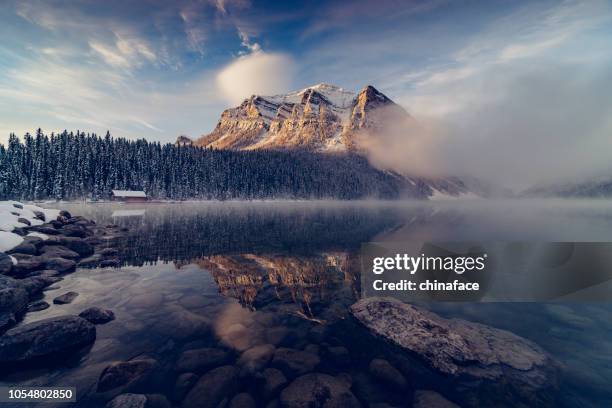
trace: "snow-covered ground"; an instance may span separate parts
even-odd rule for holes
[[[28,226],[27,223],[21,222],[20,219],[25,219],[33,226],[40,225],[45,222],[37,217],[37,213],[43,213],[46,222],[57,218],[59,214],[59,210],[53,209],[45,209],[34,205],[21,203],[16,201],[0,201],[0,252],[5,252],[19,245],[23,241],[23,237],[13,232],[16,228]],[[46,235],[33,232],[28,235],[37,236],[46,240]]]

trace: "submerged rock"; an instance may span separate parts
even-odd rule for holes
[[[97,307],[93,307],[86,309],[79,314],[79,316],[85,319],[94,324],[103,324],[111,321],[115,319],[114,313],[110,310]]]
[[[311,373],[302,376],[293,381],[290,385],[281,392],[280,399],[283,408],[333,407],[344,408],[361,407],[360,403],[350,390],[346,382],[330,375],[319,373]]]
[[[117,389],[125,390],[132,389],[145,382],[155,370],[158,366],[157,360],[147,358],[113,363],[106,367],[100,376],[97,387],[97,392],[105,392]]]
[[[272,398],[287,384],[287,380],[284,374],[280,370],[273,368],[268,368],[263,371],[263,394],[266,399]]]
[[[212,370],[202,376],[189,392],[182,404],[182,408],[216,408],[224,398],[235,393],[240,385],[238,369],[232,366],[223,366]]]
[[[387,360],[381,359],[373,359],[369,365],[369,371],[371,375],[382,383],[393,387],[399,390],[406,388],[407,382],[402,373],[390,364]]]
[[[34,312],[44,310],[50,307],[49,303],[45,301],[41,300],[39,300],[28,305],[28,312]]]
[[[127,393],[125,394],[121,394],[112,399],[109,403],[106,404],[105,408],[145,408],[147,404],[147,397],[142,394],[135,394]]]
[[[76,316],[61,316],[42,320],[20,326],[10,330],[0,337],[0,364],[26,362],[37,359],[57,355],[93,343],[96,336],[95,326],[84,319]]]
[[[59,296],[55,298],[54,297],[53,303],[56,304],[68,304],[72,302],[78,295],[78,293],[76,292],[71,291]]]
[[[320,361],[319,357],[316,355],[305,351],[286,348],[279,348],[275,351],[272,363],[273,366],[279,368],[288,377],[292,378],[312,371],[319,365]]]
[[[229,354],[227,351],[216,348],[198,348],[200,349],[195,349],[184,351],[179,358],[177,364],[177,371],[182,372],[192,372],[201,373],[224,364],[228,360]]]
[[[441,395],[433,391],[427,390],[419,390],[415,392],[413,408],[460,408],[458,405],[448,400]]]
[[[232,398],[229,404],[229,408],[256,408],[256,404],[254,398],[250,394],[246,393],[240,393]]]
[[[434,374],[439,385],[461,389],[462,404],[469,406],[515,404],[518,399],[530,404],[539,405],[550,403],[548,391],[552,391],[557,386],[557,364],[538,346],[532,342],[509,332],[484,325],[459,319],[445,319],[435,314],[390,298],[370,298],[360,300],[351,307],[352,314],[359,323],[366,328],[373,337],[402,350],[416,362],[422,362],[429,373]]]

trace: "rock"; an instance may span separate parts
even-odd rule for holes
[[[52,226],[48,225],[40,225],[38,226],[33,226],[29,227],[29,231],[32,231],[41,233],[47,235],[58,235],[60,234],[60,230],[56,229]]]
[[[10,257],[6,254],[2,252],[0,252],[0,274],[9,274],[10,272],[13,267],[13,262]]]
[[[62,228],[63,224],[61,221],[57,220],[51,220],[49,223],[56,229]]]
[[[421,370],[420,374],[434,376],[440,387],[453,387],[462,398],[461,405],[470,406],[481,405],[507,405],[511,394],[514,404],[519,400],[528,405],[543,405],[549,400],[558,383],[558,365],[538,346],[530,341],[503,330],[459,319],[445,319],[435,314],[390,298],[366,298],[351,306],[351,313],[358,323],[363,326],[380,345],[390,344],[396,349],[403,351],[405,356],[413,360],[414,368]]]
[[[210,371],[201,377],[194,387],[190,390],[182,404],[182,408],[216,408],[221,401],[226,397],[235,393],[240,385],[238,369],[232,366],[221,366]]]
[[[249,373],[254,373],[262,370],[268,363],[271,359],[275,351],[275,347],[270,344],[255,346],[243,352],[237,363],[240,366]]]
[[[334,363],[334,365],[342,367],[349,365],[351,360],[349,351],[346,347],[340,346],[330,346],[325,349],[324,357]]]
[[[72,302],[78,295],[78,293],[76,292],[71,291],[61,295],[53,299],[53,303],[56,304],[68,304]]]
[[[25,276],[33,271],[40,270],[44,268],[44,263],[42,258],[24,254],[14,254],[15,259],[17,260],[17,264],[12,266],[13,267],[10,273],[14,276]]]
[[[86,309],[79,314],[79,316],[85,319],[94,324],[104,324],[111,321],[115,319],[114,313],[110,310],[97,307],[91,307]]]
[[[73,218],[72,217],[71,213],[65,210],[60,210],[59,215],[63,217],[67,219]]]
[[[229,408],[256,408],[256,404],[255,401],[251,395],[247,393],[240,393],[232,398],[229,404]]]
[[[94,255],[81,259],[78,264],[78,267],[86,267],[84,268],[91,267],[97,267],[102,260],[102,256],[95,254]]]
[[[72,224],[69,224],[64,226],[61,230],[61,234],[67,237],[73,237],[84,238],[90,234],[84,226]]]
[[[119,251],[115,248],[104,248],[97,253],[100,255],[106,257],[111,257],[119,255]]]
[[[369,365],[369,371],[372,376],[385,385],[389,385],[399,390],[405,389],[407,385],[407,381],[400,371],[391,365],[387,360],[381,359],[373,359]]]
[[[71,250],[66,247],[59,245],[53,245],[51,246],[43,246],[40,252],[48,258],[61,258],[76,259],[81,256],[76,252]]]
[[[20,217],[16,220],[20,223],[22,223],[28,226],[32,225],[31,224],[31,223],[28,219]]]
[[[319,356],[304,351],[286,348],[278,348],[275,352],[272,362],[272,366],[279,368],[287,377],[292,378],[312,371],[319,365],[320,361]]]
[[[27,291],[30,298],[41,293],[43,289],[52,284],[58,281],[61,278],[57,278],[45,276],[32,276],[27,278],[21,279],[20,282],[26,291]]]
[[[191,373],[184,373],[179,375],[175,383],[173,394],[173,399],[177,401],[181,401],[189,391],[193,385],[197,382],[198,378],[197,374]]]
[[[99,267],[105,268],[108,267],[113,267],[113,268],[122,266],[119,259],[113,259],[115,258],[111,259],[107,259],[103,260],[99,263]]]
[[[32,210],[32,211],[34,214],[36,219],[38,219],[44,222],[45,220],[46,222],[46,218],[45,213],[39,210]]]
[[[146,408],[171,408],[171,404],[165,396],[161,394],[147,394],[146,397],[147,399]]]
[[[37,255],[38,251],[36,246],[30,242],[24,240],[24,241],[9,251],[11,253],[15,253],[31,255]]]
[[[95,326],[84,319],[76,316],[63,316],[45,319],[13,328],[0,337],[0,364],[27,362],[41,358],[61,355],[77,348],[85,346],[94,342],[96,335]]]
[[[23,286],[20,281],[14,279],[0,274],[0,333],[2,333],[12,326],[24,315],[27,310],[28,294],[26,290]]]
[[[23,205],[19,203],[13,203],[13,207],[20,209],[23,209]]]
[[[272,398],[287,384],[287,380],[284,374],[279,370],[275,368],[268,368],[263,371],[263,377],[264,383],[262,392],[265,398],[268,399]]]
[[[57,257],[53,258],[49,258],[45,260],[45,268],[50,269],[56,270],[61,273],[65,273],[74,270],[76,267],[76,262],[72,260],[65,259]]]
[[[92,255],[94,252],[93,246],[86,241],[88,239],[84,239],[73,237],[61,237],[59,240],[59,244],[63,245],[71,250],[76,252],[83,257]]]
[[[50,305],[45,301],[41,300],[28,304],[28,312],[34,312],[44,310],[50,307]]]
[[[105,408],[146,408],[147,402],[147,396],[140,394],[135,394],[127,393],[125,394],[121,394],[112,399],[109,403],[106,404]]]
[[[286,388],[281,393],[280,397],[281,405],[285,408],[304,408],[317,407],[344,408],[361,407],[361,405],[355,396],[351,392],[346,383],[330,375],[318,373],[310,373],[297,378]]]
[[[414,397],[413,408],[460,408],[458,405],[448,400],[441,395],[433,391],[425,390],[417,390]]]
[[[176,368],[178,372],[192,372],[201,373],[222,365],[228,360],[229,354],[227,351],[216,348],[200,348],[198,349],[187,350],[182,353],[177,362]]]
[[[131,390],[146,382],[157,368],[158,364],[156,360],[147,358],[113,363],[104,369],[98,381],[97,388],[97,392],[106,392],[111,390],[120,389],[123,391]]]

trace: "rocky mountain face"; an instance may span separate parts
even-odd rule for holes
[[[251,150],[256,149],[304,149],[312,151],[354,151],[359,150],[354,138],[361,130],[374,130],[381,127],[388,121],[400,118],[404,119],[410,117],[406,111],[372,86],[366,86],[357,94],[329,84],[319,84],[299,91],[283,95],[267,96],[254,95],[247,99],[239,106],[224,111],[215,129],[195,142],[197,145],[225,149]]]

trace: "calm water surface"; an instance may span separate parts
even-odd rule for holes
[[[413,240],[436,241],[612,241],[612,203],[593,201],[512,201],[486,202],[475,201],[430,203],[362,202],[260,202],[246,203],[226,202],[159,204],[61,204],[62,208],[104,224],[117,224],[128,228],[127,237],[107,245],[119,248],[122,268],[79,269],[44,294],[47,301],[67,291],[79,292],[79,297],[70,305],[51,305],[50,309],[26,315],[26,322],[63,314],[75,314],[92,305],[113,309],[117,320],[97,327],[98,338],[90,351],[57,367],[4,374],[1,381],[9,383],[77,386],[82,405],[104,405],[105,399],[94,394],[97,378],[110,362],[148,355],[159,360],[166,379],[157,391],[171,396],[174,379],[173,363],[182,350],[220,343],[237,353],[258,344],[272,343],[301,349],[313,341],[309,334],[314,325],[331,324],[346,315],[347,309],[359,295],[358,251],[363,242]],[[449,304],[437,303],[426,306],[446,316],[461,317],[508,330],[535,341],[564,365],[559,404],[566,406],[612,406],[612,306],[607,303],[503,303],[471,303]],[[348,367],[327,367],[327,371],[349,371],[357,382],[368,361],[352,361]],[[390,403],[406,404],[401,395],[383,394]],[[360,387],[353,387],[359,398]]]

